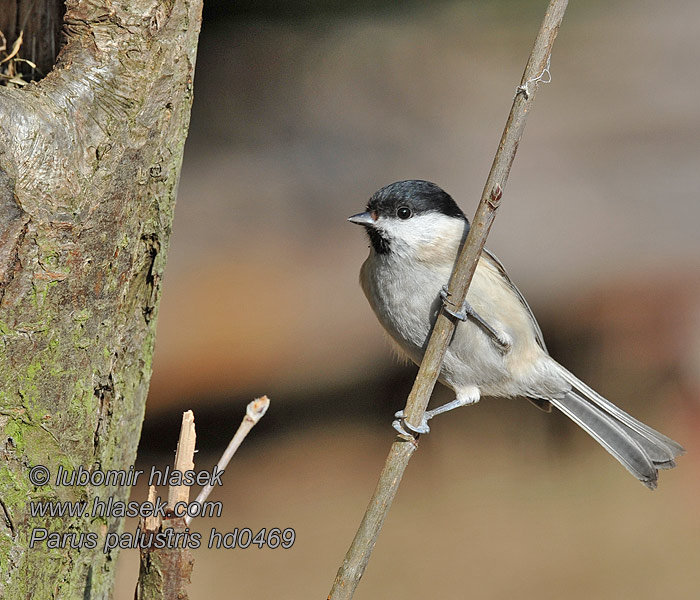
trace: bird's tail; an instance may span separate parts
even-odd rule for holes
[[[657,487],[658,469],[669,469],[675,467],[674,458],[685,453],[684,447],[629,415],[582,382],[563,367],[557,365],[562,375],[571,386],[571,390],[560,398],[549,398],[552,404],[580,426],[595,439],[629,471],[651,490]]]

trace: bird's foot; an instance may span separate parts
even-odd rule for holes
[[[416,427],[413,426],[405,420],[403,410],[394,413],[396,418],[392,423],[394,429],[401,434],[410,437],[416,437],[416,435],[429,433],[430,428],[426,422],[431,418],[430,411],[424,413],[421,423]]]
[[[451,294],[448,289],[448,285],[443,285],[440,290],[440,294],[445,312],[462,321],[467,321],[469,314],[468,310],[472,307],[465,301],[460,310],[454,310],[449,306],[455,306],[449,298]]]
[[[392,423],[393,428],[401,434],[410,437],[417,437],[417,435],[428,433],[430,429],[427,422],[435,416],[452,410],[460,407],[477,403],[480,398],[480,392],[478,388],[474,386],[464,388],[460,391],[455,399],[445,404],[424,412],[420,423],[416,428],[405,420],[405,414],[402,409],[394,414],[396,418]]]
[[[490,337],[494,343],[502,353],[508,352],[512,345],[512,341],[508,335],[497,331],[491,326],[473,309],[466,299],[458,311],[451,310],[450,306],[455,306],[449,298],[450,294],[447,285],[443,285],[441,289],[440,294],[445,312],[462,321],[466,321],[470,318],[476,322]]]

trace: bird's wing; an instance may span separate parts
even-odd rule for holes
[[[524,297],[520,291],[510,278],[507,273],[505,268],[501,262],[491,251],[484,247],[481,255],[484,256],[494,264],[505,280],[510,286],[517,296],[526,310],[534,328],[538,345],[548,354],[548,353],[541,329],[532,311]]]

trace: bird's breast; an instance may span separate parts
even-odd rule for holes
[[[414,362],[419,363],[422,357],[427,338],[440,306],[439,293],[441,285],[449,279],[449,268],[444,274],[436,273],[420,266],[409,269],[399,261],[385,260],[372,254],[363,264],[360,275],[360,283],[371,307],[384,329],[403,352]]]
[[[475,311],[496,330],[505,334],[513,341],[509,352],[502,353],[488,334],[473,321],[459,322],[445,357],[440,378],[443,383],[456,390],[467,385],[478,385],[484,394],[501,395],[515,395],[522,393],[520,381],[529,379],[529,372],[544,354],[536,343],[534,329],[527,311],[514,292],[494,267],[482,258],[479,263],[470,286],[467,300]],[[440,290],[449,280],[454,263],[433,265],[429,268],[418,263],[407,264],[372,253],[361,269],[360,280],[364,292],[380,323],[401,351],[417,364],[421,361],[430,332],[441,305]]]

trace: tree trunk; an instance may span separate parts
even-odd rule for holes
[[[111,517],[32,517],[30,502],[84,501],[91,507],[94,497],[126,500],[130,486],[59,486],[54,482],[59,465],[69,472],[82,466],[90,471],[128,469],[135,460],[150,375],[160,285],[170,236],[175,196],[190,114],[196,46],[201,22],[201,0],[67,0],[64,21],[65,44],[53,70],[43,80],[20,89],[0,89],[0,598],[96,599],[110,597],[116,555],[101,550],[107,532],[121,532],[122,519]],[[39,542],[30,550],[31,532],[41,527],[54,534],[73,533],[73,546],[80,542],[79,534],[95,533],[99,540],[95,549],[72,547],[67,537],[56,543]],[[35,465],[46,465],[52,477],[48,485],[33,485],[28,474]]]

